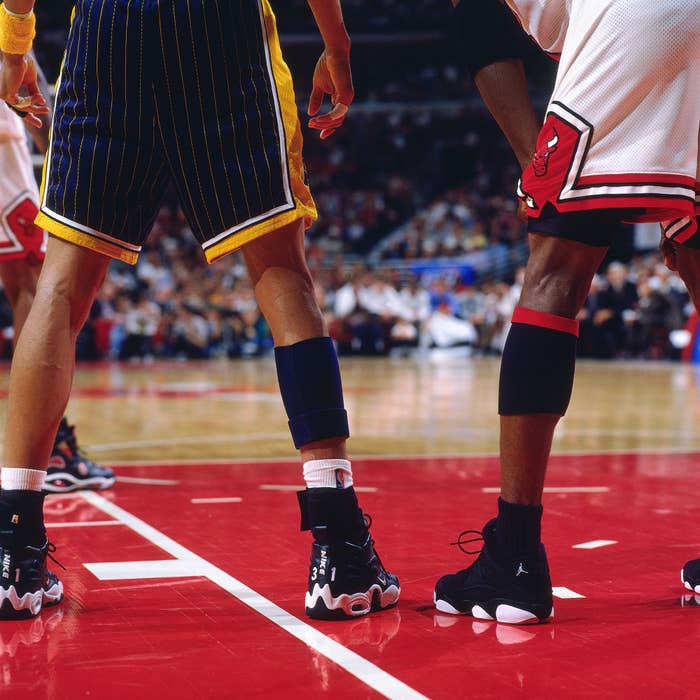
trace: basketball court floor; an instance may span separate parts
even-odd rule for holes
[[[372,532],[385,565],[401,578],[402,598],[397,608],[347,622],[314,622],[304,616],[309,534],[300,532],[295,493],[303,485],[288,434],[271,361],[80,366],[69,413],[90,456],[114,468],[120,480],[111,491],[47,497],[46,518],[66,589],[66,601],[35,619],[0,624],[0,697],[43,699],[317,697],[350,698],[699,698],[697,650],[700,646],[700,598],[684,590],[678,577],[682,563],[700,554],[700,371],[691,366],[645,363],[580,363],[571,409],[557,432],[547,487],[543,531],[556,592],[553,623],[519,628],[436,613],[431,594],[437,576],[466,567],[473,560],[451,545],[461,530],[481,527],[495,512],[498,482],[496,396],[497,360],[444,358],[431,360],[344,360],[342,365],[353,434],[354,473],[363,508],[374,517]],[[6,370],[0,388],[6,398]]]

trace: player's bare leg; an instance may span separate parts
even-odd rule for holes
[[[104,277],[110,259],[52,237],[38,282],[35,300],[18,340],[11,370],[4,457],[0,495],[0,547],[3,557],[18,571],[18,582],[0,587],[0,619],[35,616],[44,606],[58,603],[63,598],[63,587],[57,577],[46,569],[45,562],[49,547],[43,521],[43,487],[46,469],[58,426],[68,400],[75,364],[75,341]]]
[[[15,346],[34,299],[37,282],[41,268],[41,261],[26,259],[0,263],[0,278],[13,314],[13,346]]]
[[[303,221],[299,220],[288,225],[249,244],[242,249],[260,307],[270,327],[276,346],[289,346],[302,341],[327,335],[327,329],[314,295],[312,278],[305,259]],[[347,459],[346,437],[333,437],[300,446],[300,453],[303,463],[319,459]]]
[[[35,300],[18,341],[11,369],[4,460],[5,467],[19,467],[44,470],[53,446],[57,429],[68,401],[75,365],[75,342],[103,280],[109,261],[105,256],[52,237],[49,241],[47,253],[38,282]]]
[[[591,246],[550,236],[530,234],[529,241],[531,251],[519,304],[521,308],[571,320],[575,319],[587,296],[593,276],[604,258],[607,248]],[[500,457],[501,461],[501,497],[512,504],[541,505],[542,489],[554,430],[562,413],[545,413],[512,414],[501,415]],[[552,367],[552,376],[539,377],[546,383],[555,381]],[[501,388],[501,396],[505,395],[505,387]]]
[[[455,574],[442,577],[435,587],[435,602],[438,609],[452,614],[467,613],[479,618],[521,624],[547,620],[553,615],[551,584],[546,556],[540,540],[543,484],[555,426],[568,407],[573,382],[577,329],[575,318],[585,299],[593,277],[608,248],[591,246],[557,237],[530,233],[530,254],[520,299],[503,353],[499,394],[501,483],[501,497],[498,503],[498,517],[488,522],[482,532],[484,546],[475,564]]]
[[[88,459],[79,449],[75,435],[75,430],[64,417],[54,438],[52,453],[44,489],[50,492],[64,492],[82,488],[102,489],[111,486],[115,480],[114,473],[109,469],[102,467]],[[38,280],[43,262],[33,257],[9,262],[0,262],[0,277],[13,314],[14,347],[17,343],[35,297]]]
[[[312,278],[305,259],[303,221],[299,220],[246,245],[243,252],[260,307],[270,326],[276,346],[275,353],[279,383],[295,445],[300,452],[307,489],[299,492],[303,529],[311,530],[314,537],[306,602],[307,615],[319,618],[353,617],[396,604],[400,593],[398,579],[384,569],[374,550],[366,519],[359,507],[353,486],[353,476],[345,445],[348,434],[347,417],[344,408],[337,356],[314,295]]]

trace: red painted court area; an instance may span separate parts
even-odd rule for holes
[[[331,697],[532,698],[698,698],[696,650],[700,644],[700,596],[688,595],[679,582],[679,569],[687,559],[700,556],[699,454],[616,454],[555,457],[548,478],[544,532],[556,592],[555,605],[555,622],[537,627],[514,627],[435,613],[431,590],[438,575],[466,567],[471,559],[449,544],[463,528],[480,528],[494,512],[498,471],[496,457],[356,459],[356,485],[372,489],[360,493],[362,506],[374,516],[373,534],[385,564],[402,579],[402,600],[397,608],[354,621],[318,623],[304,618],[303,603],[309,546],[307,533],[300,533],[294,487],[300,483],[299,465],[289,462],[116,466],[122,481],[110,492],[47,498],[49,536],[57,545],[67,597],[60,607],[44,610],[38,619],[0,625],[0,689],[15,698],[146,698]]]

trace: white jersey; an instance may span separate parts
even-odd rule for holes
[[[547,202],[561,212],[604,208],[631,209],[628,220],[665,221],[667,235],[681,242],[695,233],[698,204],[700,121],[700,0],[507,0],[525,29],[545,51],[560,55],[557,79],[533,161],[523,175],[521,191],[535,219]]]
[[[5,102],[0,100],[0,141],[11,139],[22,140],[26,139],[26,132],[22,120],[19,116],[12,112]]]
[[[42,259],[46,250],[47,234],[33,223],[38,211],[39,193],[31,161],[27,140],[27,135],[21,119],[8,108],[4,102],[0,101],[0,262],[31,257]]]

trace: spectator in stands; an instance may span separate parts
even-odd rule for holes
[[[606,283],[596,294],[592,311],[593,351],[595,357],[611,359],[621,355],[628,356],[632,353],[629,344],[629,329],[636,320],[636,309],[638,297],[635,285],[627,279],[627,268],[622,263],[612,262],[606,272]]]
[[[183,359],[203,359],[208,356],[209,336],[209,329],[206,321],[200,314],[200,309],[184,304],[178,308],[172,328],[172,348],[176,357]]]
[[[154,356],[154,340],[159,327],[161,312],[159,307],[149,298],[147,286],[135,292],[131,299],[131,303],[126,309],[124,316],[124,328],[125,336],[119,354],[119,359],[126,360],[135,359],[152,360]]]

